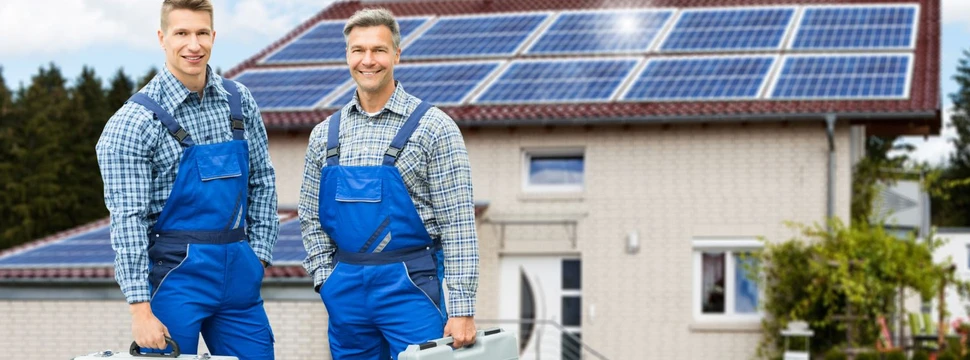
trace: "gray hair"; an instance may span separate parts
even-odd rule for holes
[[[359,10],[348,19],[343,31],[346,43],[353,28],[361,27],[385,26],[391,31],[393,43],[395,49],[400,49],[401,38],[399,25],[391,12],[384,8],[369,8]]]

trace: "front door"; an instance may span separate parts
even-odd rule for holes
[[[499,313],[501,319],[519,320],[519,324],[503,324],[504,328],[514,331],[519,335],[520,360],[569,360],[581,358],[579,344],[574,340],[581,337],[581,263],[578,258],[553,256],[503,256],[501,263],[501,285],[499,297]]]

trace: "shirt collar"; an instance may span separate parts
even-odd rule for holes
[[[163,66],[159,75],[162,99],[173,111],[179,104],[183,103],[192,92],[170,72],[167,66]],[[211,96],[218,93],[222,98],[228,96],[228,92],[222,85],[222,78],[211,70],[211,66],[206,65],[206,84],[203,91],[206,96]]]
[[[408,101],[408,96],[400,82],[395,80],[395,89],[392,95],[385,104],[383,108],[378,112],[382,112],[385,109],[396,114],[403,116],[407,115]],[[351,108],[361,113],[365,113],[360,104],[357,92],[355,91],[351,104],[353,104]]]

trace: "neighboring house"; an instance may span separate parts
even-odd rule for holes
[[[782,242],[795,234],[782,222],[816,223],[830,216],[849,217],[852,166],[864,153],[865,135],[932,135],[940,132],[940,1],[786,0],[527,1],[515,0],[460,1],[356,1],[333,4],[265,50],[225,74],[249,86],[261,106],[276,170],[282,208],[296,206],[309,130],[351,97],[354,89],[343,60],[342,24],[354,11],[367,6],[386,6],[401,18],[404,54],[395,74],[406,89],[448,112],[462,129],[471,160],[478,213],[481,265],[477,320],[480,327],[504,326],[519,333],[523,359],[569,359],[581,349],[572,339],[582,338],[584,358],[748,359],[754,354],[760,334],[759,289],[744,276],[739,255],[761,247],[760,238]],[[104,347],[125,348],[129,325],[126,307],[112,280],[104,223],[90,236],[99,258],[88,265],[60,265],[42,257],[62,247],[78,260],[91,258],[78,235],[57,236],[0,257],[0,332],[0,346],[11,353],[34,354],[42,350],[52,358]],[[298,222],[288,218],[263,292],[276,334],[278,359],[323,358],[327,353],[325,310],[302,271]],[[69,324],[65,320],[77,314],[83,320]]]

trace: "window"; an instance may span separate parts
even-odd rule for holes
[[[523,187],[526,192],[557,192],[582,191],[584,183],[584,155],[582,149],[569,149],[547,150],[538,150],[526,151],[524,156]]]
[[[758,320],[761,316],[758,306],[760,295],[757,283],[749,278],[745,267],[757,266],[758,260],[748,255],[762,246],[758,240],[736,239],[720,239],[716,240],[693,240],[694,266],[694,319],[704,321],[737,320]]]

